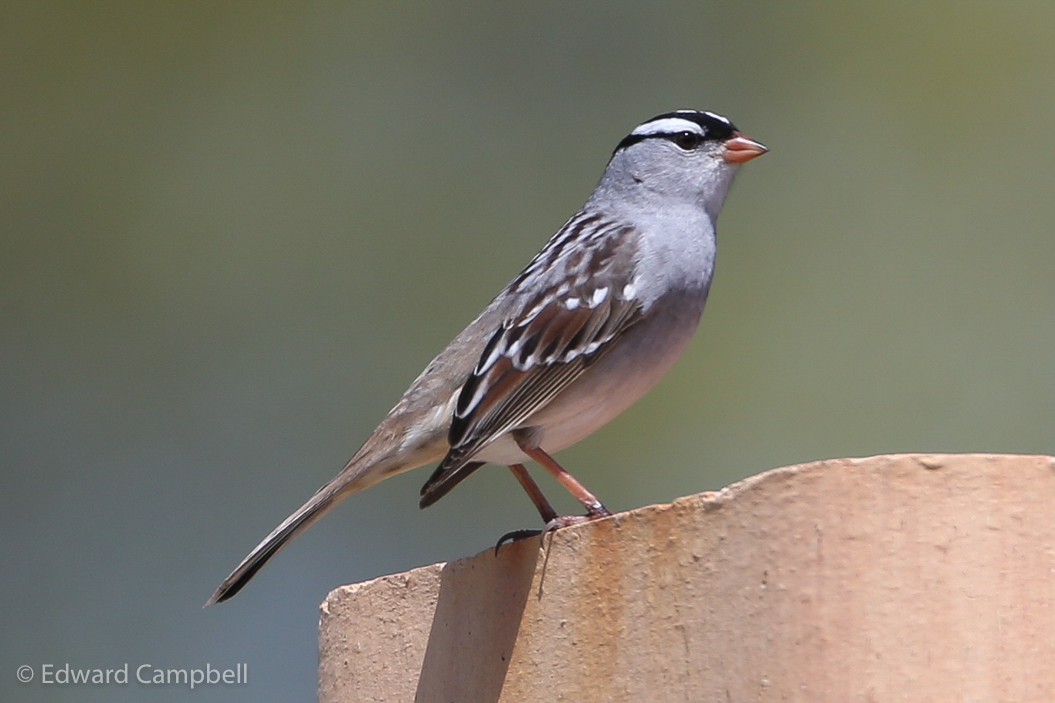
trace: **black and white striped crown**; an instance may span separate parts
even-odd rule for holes
[[[711,112],[691,110],[680,110],[658,115],[639,125],[619,143],[614,152],[616,152],[647,139],[657,138],[672,139],[687,132],[695,134],[702,141],[723,141],[730,138],[737,131],[735,126],[726,118]]]

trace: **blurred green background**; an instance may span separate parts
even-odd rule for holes
[[[201,610],[215,586],[258,540],[338,470],[428,360],[512,277],[589,194],[615,144],[635,123],[684,106],[719,111],[773,151],[742,170],[721,219],[718,271],[700,333],[678,366],[654,392],[611,425],[561,456],[569,468],[616,510],[722,486],[767,468],[830,457],[913,451],[1055,453],[1055,174],[1055,4],[1047,0],[832,2],[798,0],[723,2],[6,2],[0,5],[0,549],[0,700],[167,701],[188,698],[187,687],[40,685],[39,665],[198,667],[248,663],[251,685],[195,689],[198,701],[310,700],[315,693],[317,605],[332,587],[484,550],[502,533],[538,523],[531,505],[505,469],[484,469],[428,512],[415,507],[425,470],[399,476],[349,501],[280,555],[235,601]],[[18,684],[14,671],[25,663],[38,670],[34,683]],[[576,507],[551,481],[543,483],[565,511]]]

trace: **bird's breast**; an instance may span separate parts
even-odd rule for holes
[[[674,292],[656,302],[643,318],[622,336],[608,352],[546,406],[525,421],[521,427],[535,427],[541,448],[548,452],[555,452],[573,445],[607,424],[655,386],[680,356],[690,341],[698,324],[706,298],[706,290],[696,290]],[[476,455],[479,459],[496,463],[520,463],[528,461],[507,433]]]

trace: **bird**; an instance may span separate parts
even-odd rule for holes
[[[239,592],[270,558],[342,500],[397,474],[438,461],[438,465],[421,490],[420,508],[429,507],[486,462],[509,467],[534,504],[548,530],[611,515],[605,506],[551,456],[601,428],[640,398],[666,374],[694,335],[708,296],[715,264],[716,220],[739,166],[769,151],[766,146],[743,135],[728,118],[707,111],[679,110],[658,115],[638,125],[617,144],[593,193],[526,266],[446,348],[433,359],[339,473],[260,542],[214,592],[206,605],[226,601]],[[586,515],[558,516],[524,466],[531,459],[549,471],[585,507]]]

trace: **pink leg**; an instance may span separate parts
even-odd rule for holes
[[[516,439],[522,451],[553,474],[558,481],[585,507],[589,518],[597,518],[611,515],[610,511],[584,486],[573,476],[562,467],[550,456],[540,448],[529,446]]]
[[[537,484],[532,478],[523,464],[509,465],[509,468],[522,487],[529,496],[539,513],[544,523],[549,523],[557,517],[557,513],[546,498]]]

